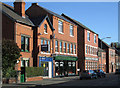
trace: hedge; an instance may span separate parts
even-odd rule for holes
[[[26,67],[25,70],[27,78],[28,77],[43,76],[44,74],[44,67]]]

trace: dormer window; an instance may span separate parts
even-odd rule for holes
[[[47,33],[47,24],[45,24],[44,27],[44,33]]]

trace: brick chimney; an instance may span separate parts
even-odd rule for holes
[[[25,4],[24,0],[16,0],[14,3],[14,11],[18,14],[23,17],[25,17]]]

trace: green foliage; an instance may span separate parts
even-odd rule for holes
[[[18,58],[21,56],[19,47],[17,45],[13,40],[9,40],[3,39],[2,42],[2,65],[3,77],[10,77],[14,74],[13,73],[15,74],[15,71],[13,70],[15,66],[15,64]]]
[[[26,67],[25,70],[28,78],[29,77],[42,76],[44,75],[44,67]]]

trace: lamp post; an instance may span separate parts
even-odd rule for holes
[[[101,50],[102,48],[102,40],[106,39],[107,38],[112,38],[110,37],[105,37],[101,39]],[[102,68],[102,51],[101,53],[101,70]]]

